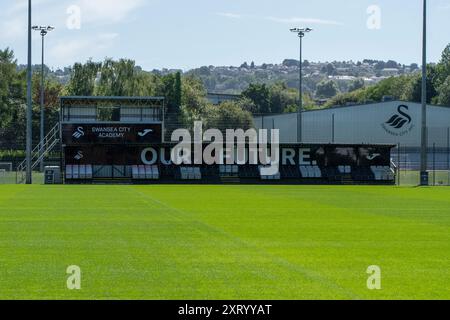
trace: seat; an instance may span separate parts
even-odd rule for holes
[[[144,180],[146,177],[145,166],[141,165],[139,167],[139,175],[138,175],[140,180]]]
[[[86,166],[84,165],[79,165],[79,178],[84,180],[86,177]]]
[[[133,165],[132,168],[132,178],[135,179],[139,179],[139,169],[137,165]]]
[[[188,176],[188,180],[193,180],[195,179],[194,168],[192,167],[188,167],[187,170]]]
[[[155,165],[151,167],[152,175],[152,179],[157,180],[159,179],[160,173],[159,175],[159,170],[158,166]]]
[[[66,179],[71,179],[73,178],[72,174],[73,176],[73,166],[71,165],[67,165],[66,168]]]
[[[187,180],[188,178],[187,171],[185,167],[181,167],[180,170],[181,179],[183,180]]]
[[[307,170],[305,166],[300,166],[300,171],[303,178],[307,178],[308,175]]]
[[[73,179],[79,179],[79,166],[77,165],[73,165],[73,169],[72,176]]]
[[[314,173],[315,178],[322,178],[322,173],[319,167],[318,166],[314,166],[314,171],[315,175]]]
[[[151,166],[147,165],[145,167],[145,179],[149,180],[152,179],[152,170]]]
[[[201,180],[202,178],[201,172],[200,168],[195,168],[194,173],[194,178],[197,180]]]
[[[91,179],[93,178],[93,174],[92,165],[86,165],[86,179]]]

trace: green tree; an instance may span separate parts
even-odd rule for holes
[[[14,57],[14,52],[8,48],[4,50],[0,50],[0,141],[4,144],[8,145],[23,144],[25,141],[25,128],[26,92],[26,75],[25,71],[17,72],[17,63]]]
[[[95,89],[95,82],[99,71],[101,67],[101,63],[96,63],[90,60],[83,64],[79,63],[75,63],[71,70],[72,72],[71,78],[68,85],[67,91],[68,95],[79,96],[90,96],[94,95]]]
[[[254,127],[252,114],[250,112],[243,110],[239,103],[232,101],[222,102],[219,106],[214,106],[210,104],[204,110],[202,119],[205,123],[205,129],[216,128],[220,130],[231,129],[241,129],[246,130]]]
[[[437,73],[435,79],[434,84],[436,88],[442,87],[441,86],[446,80],[449,75],[450,77],[450,44],[446,46],[446,47],[443,51],[441,60],[440,61],[436,66],[435,68]]]
[[[294,105],[298,105],[298,90],[293,88],[288,88],[286,82],[277,82],[269,87],[269,91],[270,107],[271,113],[275,113],[277,114],[286,112],[286,109],[290,106]]]
[[[323,98],[330,98],[334,96],[338,93],[338,88],[336,83],[332,80],[325,80],[320,82],[317,86],[316,93],[317,96]]]
[[[450,75],[449,75],[446,80],[439,88],[439,92],[438,99],[437,103],[441,105],[450,106]]]
[[[348,92],[352,92],[362,88],[365,86],[365,83],[363,79],[359,78],[350,83],[348,88]]]
[[[236,103],[239,105],[242,110],[249,112],[252,114],[257,114],[258,109],[254,102],[250,99],[245,97],[241,97]]]
[[[202,110],[202,108],[206,105],[207,101],[206,96],[206,91],[202,82],[200,79],[194,76],[186,76],[181,78],[182,86],[182,90],[180,107],[182,105],[190,109]]]
[[[179,91],[179,85],[177,85],[177,78],[176,74],[168,74],[161,78],[162,82],[161,83],[162,85],[159,91],[158,95],[166,97],[167,112],[174,115],[178,114],[180,106]]]
[[[177,113],[182,103],[182,85],[181,74],[182,73],[178,72],[175,74],[174,91],[174,105],[177,106]]]
[[[101,74],[97,88],[96,93],[101,96],[134,96],[136,92],[138,78],[136,76],[138,72],[136,68],[134,60],[122,59],[115,61],[111,59],[105,59],[100,69]]]
[[[251,100],[255,104],[257,108],[256,113],[261,114],[267,114],[271,112],[270,105],[270,92],[265,84],[251,84],[242,94],[242,96]]]
[[[410,79],[409,84],[405,87],[405,92],[401,99],[414,102],[421,102],[422,98],[422,78],[420,74],[414,76]],[[438,73],[436,67],[432,66],[433,65],[428,65],[427,70],[427,103],[431,103],[437,95],[436,83],[438,79]]]
[[[337,71],[333,64],[329,63],[327,65],[322,68],[322,73],[326,73],[328,76],[332,76],[337,74]]]
[[[450,65],[450,44],[448,44],[444,50],[443,50],[441,59],[441,63],[443,64]]]

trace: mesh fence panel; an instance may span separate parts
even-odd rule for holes
[[[392,151],[392,161],[398,171],[397,180],[400,185],[411,186],[419,184],[420,156],[420,138],[415,137],[412,141],[415,145],[399,144],[395,137],[390,137],[391,140],[374,138],[369,142],[353,127],[352,123],[360,122],[356,116],[347,121],[346,126],[340,117],[334,115],[330,109],[330,114],[326,116],[326,121],[312,113],[308,118],[304,116],[303,120],[305,125],[302,131],[303,142],[309,144],[340,144],[344,143],[355,144],[365,143],[370,144],[387,144],[398,145]],[[173,114],[165,114],[164,129],[164,142],[171,142],[172,133],[179,128],[189,129],[192,134],[194,121],[203,121],[203,132],[210,128],[219,129],[225,135],[227,129],[280,129],[281,144],[297,143],[298,132],[297,119],[297,114],[275,115],[268,114],[251,116],[247,115],[237,116],[232,114],[219,117],[212,115],[203,115],[189,117]],[[429,127],[428,132],[428,169],[430,173],[430,184],[440,186],[450,186],[450,127]],[[12,172],[0,169],[0,183],[15,183],[15,171],[17,166],[25,157],[25,145],[22,134],[17,134],[17,140],[10,136],[6,139],[0,138],[0,163],[12,163]],[[51,155],[46,158],[45,165],[60,165],[59,145],[54,148]],[[36,125],[33,130],[34,134],[33,146],[38,145],[38,132]],[[42,183],[43,179],[41,174],[36,173],[35,183]],[[17,123],[15,127],[20,131],[23,125]],[[46,124],[49,127],[55,126],[56,122]],[[382,128],[381,123],[377,123],[378,129]],[[371,119],[365,119],[368,126]]]

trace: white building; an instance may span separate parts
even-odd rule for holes
[[[399,73],[400,71],[396,68],[385,68],[381,71],[383,75],[388,77],[392,76],[396,76],[400,74]]]
[[[417,103],[398,101],[361,105],[357,105],[303,112],[303,125],[302,134],[304,143],[343,144],[391,144],[411,148],[419,148],[421,140],[421,104]],[[450,123],[450,107],[428,105],[427,109],[428,115],[428,141],[430,148],[434,144],[439,148],[447,148],[449,143]],[[280,143],[297,143],[297,113],[274,115],[255,118],[255,124],[258,129],[280,129]]]

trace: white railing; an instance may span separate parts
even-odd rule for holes
[[[40,163],[53,149],[57,145],[60,140],[60,127],[59,123],[53,127],[42,141],[32,150],[31,165],[31,170],[35,169]],[[24,183],[26,179],[27,159],[20,163],[17,167],[16,174],[16,183],[19,184]]]

